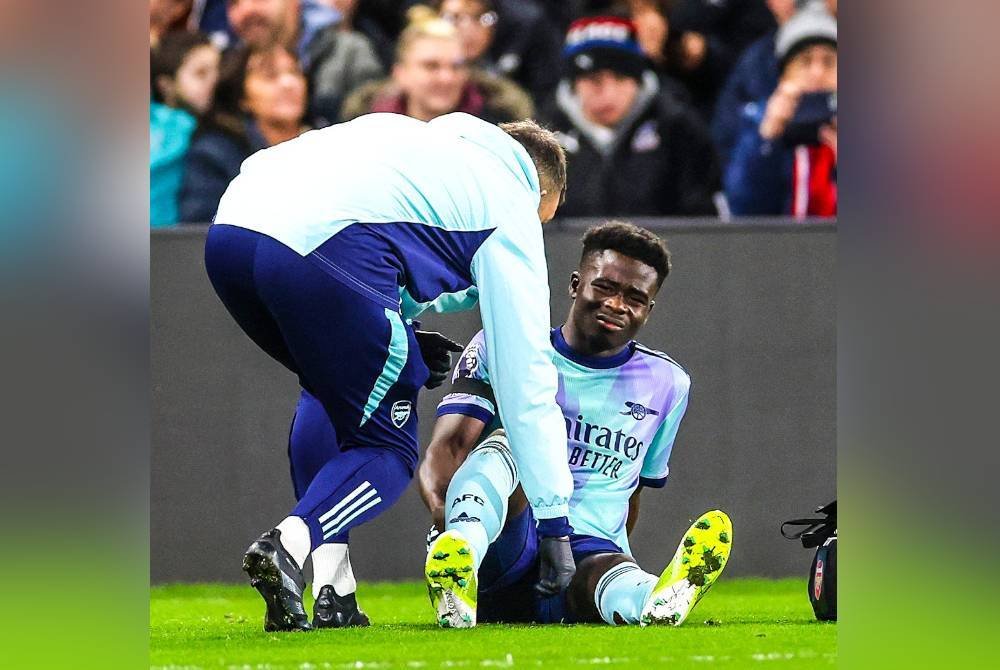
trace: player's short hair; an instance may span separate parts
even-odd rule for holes
[[[560,192],[561,201],[565,198],[566,180],[566,158],[564,150],[553,132],[543,127],[532,119],[498,124],[499,127],[520,143],[528,153],[536,167],[542,189]]]
[[[590,227],[583,237],[583,251],[581,257],[581,265],[590,254],[606,250],[612,250],[645,263],[656,270],[658,277],[657,288],[661,287],[671,269],[671,254],[664,240],[649,230],[624,221],[614,220]]]

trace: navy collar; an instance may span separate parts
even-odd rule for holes
[[[635,350],[635,342],[631,341],[620,353],[607,357],[585,356],[574,350],[566,341],[561,331],[561,327],[555,327],[551,332],[552,345],[559,354],[573,362],[586,367],[596,369],[608,369],[618,367],[630,360]]]

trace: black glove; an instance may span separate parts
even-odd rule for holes
[[[539,545],[540,567],[539,581],[534,589],[543,596],[553,596],[567,588],[576,571],[576,567],[568,537],[542,537]]]
[[[441,334],[442,333],[415,330],[414,334],[420,348],[422,358],[430,371],[430,375],[424,386],[428,389],[433,389],[443,384],[451,370],[451,352],[462,352],[464,347]]]

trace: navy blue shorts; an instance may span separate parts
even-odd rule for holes
[[[517,517],[510,519],[498,538],[490,545],[478,572],[479,588],[477,620],[486,623],[574,623],[567,606],[565,592],[545,599],[533,590],[539,575],[538,535],[534,518],[530,506]],[[577,564],[588,556],[604,553],[624,553],[621,548],[609,540],[585,535],[571,535],[570,539],[573,555]]]
[[[344,451],[356,447],[381,447],[395,450],[413,472],[418,458],[416,394],[429,376],[411,327],[399,315],[398,288],[393,303],[392,286],[371,288],[353,281],[332,261],[340,252],[336,236],[306,258],[266,235],[234,226],[215,224],[209,229],[205,253],[206,268],[213,287],[238,325],[261,349],[298,376],[301,386],[323,406],[329,423],[326,449]],[[323,462],[323,454],[316,454],[317,463]]]

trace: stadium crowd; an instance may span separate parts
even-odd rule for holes
[[[557,131],[569,159],[567,200],[560,213],[567,216],[718,216],[787,215],[801,218],[837,215],[837,0],[422,0],[150,0],[151,97],[150,132],[151,225],[210,222],[225,188],[249,155],[302,134],[370,112],[392,112],[426,120],[459,110],[495,123],[533,117]]]

